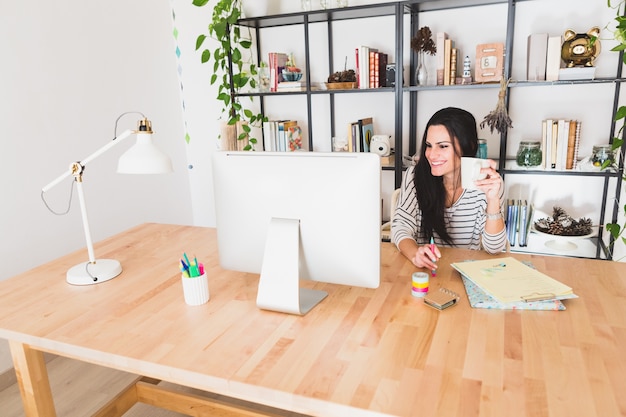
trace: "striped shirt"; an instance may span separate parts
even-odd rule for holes
[[[485,231],[487,201],[484,191],[469,189],[464,189],[460,198],[449,208],[445,208],[444,217],[447,230],[454,243],[454,247],[477,250],[483,249],[487,252],[494,254],[505,250],[507,244],[506,229],[496,234],[490,234]],[[394,213],[391,226],[391,240],[397,247],[401,240],[409,238],[415,240],[419,245],[430,243],[418,235],[418,231],[421,226],[422,213],[418,206],[414,181],[414,173],[415,167],[411,166],[405,172],[403,177],[397,206]],[[434,231],[434,238],[436,245],[447,246],[439,237]],[[500,193],[500,207],[501,213],[504,205],[504,192],[502,187]]]

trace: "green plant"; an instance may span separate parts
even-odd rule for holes
[[[615,19],[616,24],[615,29],[611,31],[615,40],[619,41],[618,45],[611,49],[613,51],[622,52],[622,63],[626,64],[626,54],[623,53],[626,49],[626,18],[622,13],[623,5],[626,1],[622,0],[615,6],[611,6],[611,0],[607,0],[608,7],[616,9],[616,15]],[[612,147],[613,151],[621,151],[621,161],[624,162],[624,146],[623,135],[626,124],[626,106],[620,106],[617,110],[614,119],[616,123],[621,121],[621,125],[612,141]],[[615,241],[620,241],[626,246],[626,222],[622,225],[615,223],[607,223],[605,227]],[[611,161],[605,161],[602,167],[603,169],[607,168]],[[623,207],[622,215],[626,218],[626,203]],[[622,181],[626,183],[626,176],[622,170]]]
[[[205,41],[209,37],[218,41],[218,46],[211,52],[208,48],[202,49],[201,60],[202,64],[213,62],[212,73],[210,81],[211,85],[218,84],[218,90],[217,99],[223,104],[222,116],[226,116],[227,124],[235,128],[240,124],[242,131],[237,137],[237,141],[248,138],[249,143],[244,149],[253,151],[253,145],[258,142],[256,138],[250,136],[252,127],[261,127],[266,118],[262,113],[256,113],[243,105],[238,91],[248,86],[253,89],[257,86],[258,67],[254,60],[251,52],[252,40],[248,30],[247,36],[242,32],[242,28],[236,24],[241,15],[241,8],[242,0],[219,0],[215,3],[211,2],[213,8],[212,17],[208,27],[208,33],[199,35],[196,41],[196,51],[201,50]],[[208,5],[210,0],[192,0],[193,5],[200,7]]]

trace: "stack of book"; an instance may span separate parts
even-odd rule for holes
[[[269,120],[263,123],[263,142],[265,151],[283,152],[284,151],[294,151],[302,148],[301,128],[298,126],[298,122],[294,120]]]
[[[576,169],[578,157],[578,152],[580,141],[581,122],[576,120],[556,119],[547,119],[542,121],[542,147],[543,151],[542,168],[546,169],[561,170],[569,170]]]
[[[373,117],[367,117],[354,122],[351,122],[348,127],[348,152],[369,152],[371,139],[373,135]]]
[[[437,76],[436,81],[437,85],[447,85],[462,84],[460,83],[471,81],[471,76],[466,80],[463,79],[462,72],[458,70],[459,66],[463,61],[461,54],[455,45],[455,41],[453,39],[449,38],[447,32],[436,32],[435,39],[437,50],[436,56],[437,68],[436,74]]]
[[[590,67],[578,66],[570,68],[565,68],[561,56],[563,40],[562,36],[558,35],[550,35],[547,33],[533,33],[528,36],[527,47],[527,79],[530,81],[545,81],[591,79],[595,79],[595,67]]]

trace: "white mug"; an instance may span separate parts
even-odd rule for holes
[[[462,187],[466,189],[477,189],[475,182],[477,180],[481,180],[486,178],[486,174],[481,173],[481,168],[487,168],[490,166],[488,160],[479,158],[471,157],[461,157],[461,173]]]

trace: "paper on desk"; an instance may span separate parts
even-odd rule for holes
[[[488,294],[502,303],[510,303],[522,301],[531,301],[576,298],[571,287],[567,286],[511,257],[496,258],[478,261],[453,263],[452,266]]]

